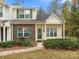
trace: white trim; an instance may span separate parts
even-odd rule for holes
[[[50,27],[46,28],[46,31],[47,32],[47,28],[48,30],[49,28],[49,34],[48,35],[50,36],[47,36],[47,33],[46,33],[46,37],[52,37],[57,37],[57,35],[55,36],[54,32],[55,32],[55,28],[57,30],[57,28],[55,27],[51,28],[53,27]],[[50,35],[51,31],[50,29],[53,29],[53,36]],[[56,33],[57,34],[57,32]]]
[[[59,22],[60,23],[54,23],[57,24],[64,24],[66,22],[62,20],[54,13],[53,13],[44,21],[48,22],[46,21],[50,19],[48,18],[52,18],[52,14],[55,18],[56,17]],[[50,24],[49,22],[48,24]],[[53,22],[52,24],[54,24]]]
[[[21,37],[19,36],[18,35],[19,31],[18,33],[18,28],[22,28],[22,29],[23,30],[23,28],[24,27],[18,27],[17,30],[17,37]],[[22,33],[24,32],[22,31]],[[22,36],[23,36],[24,35],[22,35]]]
[[[1,27],[0,29],[0,42],[1,40]]]
[[[5,42],[5,26],[3,26],[3,42]]]
[[[24,28],[26,27],[21,28],[23,29],[23,38],[24,36]]]
[[[13,25],[11,25],[11,40],[13,40]]]
[[[45,33],[44,40],[46,40],[46,32],[47,34],[46,29],[46,23],[45,26],[45,31],[44,35]]]
[[[23,31],[22,32],[23,35],[21,37],[27,37],[23,34],[25,34],[24,30],[28,30],[29,27],[18,27],[17,30],[17,37],[19,37],[21,36],[18,36],[19,30],[18,32],[18,28],[22,28]],[[28,33],[30,34],[29,30]]]
[[[37,24],[35,24],[35,42],[37,42]]]
[[[19,18],[18,19],[32,19],[30,17],[31,17],[31,13],[28,13],[26,14],[26,10],[18,10],[19,14],[18,13]],[[20,15],[24,15],[24,17],[22,18],[20,16]],[[29,15],[29,17],[28,17],[26,18],[26,15]],[[30,10],[29,12],[31,12]],[[22,12],[23,12],[23,13],[22,14]]]
[[[43,38],[43,29],[44,28],[41,27],[37,28],[37,40],[43,40],[44,36]],[[38,29],[42,29],[42,39],[38,39]]]

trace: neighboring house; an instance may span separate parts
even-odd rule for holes
[[[48,17],[47,17],[43,19],[44,18],[39,18],[38,13],[38,9],[34,8],[24,8],[20,6],[12,5],[7,5],[4,0],[0,0],[0,41],[6,42],[5,41],[15,40],[19,38],[23,38],[22,37],[27,39],[31,39],[33,41],[37,41],[41,40],[40,41],[48,39],[59,38],[64,38],[65,36],[65,25],[63,21],[57,17],[54,13]]]

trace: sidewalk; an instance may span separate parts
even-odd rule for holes
[[[0,52],[0,56],[4,56],[13,54],[18,53],[28,52],[32,51],[41,50],[43,48],[42,43],[40,43],[38,42],[36,47],[29,48],[25,49],[16,50],[12,50],[8,51]]]

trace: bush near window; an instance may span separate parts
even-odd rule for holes
[[[16,45],[23,46],[21,47],[33,46],[32,43],[32,41],[28,39],[16,39],[18,40],[9,41],[5,41],[7,42],[0,43],[0,47],[3,48],[8,48],[12,47]]]
[[[18,39],[15,41],[15,45],[18,45],[26,47],[28,46],[32,46],[32,41],[28,39]]]
[[[64,39],[47,39],[49,40],[45,40],[43,44],[45,48],[50,49],[61,49],[74,50],[79,48],[79,41],[77,40]]]
[[[0,47],[2,48],[6,48],[11,47],[15,45],[15,41],[8,41],[0,43]]]

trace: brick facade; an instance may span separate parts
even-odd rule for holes
[[[13,27],[13,37],[14,41],[16,39],[18,39],[17,34],[17,28],[20,27],[31,27],[32,29],[32,34],[30,38],[28,39],[32,39],[30,40],[35,41],[35,25],[33,24],[14,24]]]

